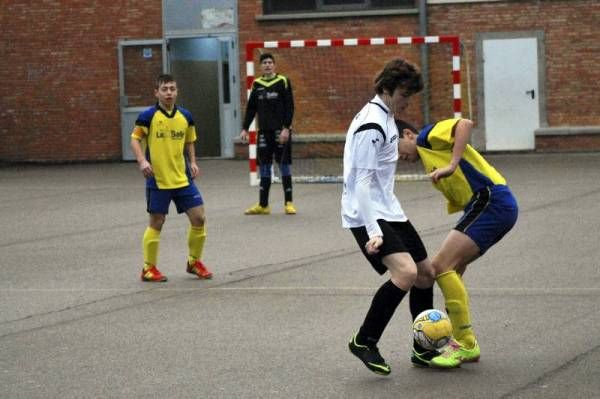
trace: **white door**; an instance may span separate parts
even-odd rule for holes
[[[221,124],[222,128],[221,135],[222,136],[221,145],[222,156],[230,158],[234,156],[234,139],[239,135],[241,122],[240,123],[239,100],[239,80],[237,76],[237,52],[235,39],[231,36],[223,36],[219,38],[221,50],[221,55],[220,59],[221,67],[220,79],[222,87],[222,95],[221,99],[222,105],[222,119]]]
[[[540,125],[540,109],[538,79],[538,64],[537,37],[527,38],[483,39],[483,48],[484,110],[485,122],[486,150],[530,150],[535,148],[535,131]]]

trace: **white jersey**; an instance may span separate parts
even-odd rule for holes
[[[381,219],[388,221],[407,221],[406,217],[399,201],[394,193],[395,174],[398,157],[398,132],[394,119],[393,114],[377,95],[363,107],[353,120],[348,130],[344,150],[344,183],[341,204],[342,226],[348,228],[365,226],[370,237],[382,234],[376,220]]]

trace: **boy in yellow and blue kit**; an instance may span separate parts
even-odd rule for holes
[[[203,199],[193,180],[200,173],[195,157],[194,143],[196,139],[195,125],[191,113],[187,110],[175,104],[178,92],[175,79],[170,75],[163,74],[156,79],[155,95],[158,101],[156,105],[145,110],[138,116],[131,137],[131,147],[143,175],[146,179],[146,191],[147,211],[149,215],[149,224],[144,233],[142,242],[143,246],[144,264],[141,275],[142,281],[153,282],[164,282],[168,279],[157,269],[157,262],[161,229],[165,221],[171,200],[175,203],[178,213],[186,213],[190,222],[188,233],[188,253],[187,272],[195,275],[202,279],[212,278],[212,274],[201,261],[202,253],[206,236]]]
[[[492,166],[468,143],[474,122],[466,119],[448,119],[424,127],[420,132],[404,121],[396,120],[399,133],[399,159],[415,163],[419,158],[435,187],[446,197],[448,213],[464,211],[462,216],[443,242],[440,250],[432,260],[438,284],[443,292],[447,311],[453,326],[454,340],[442,354],[430,360],[430,367],[451,368],[459,367],[461,363],[479,361],[480,349],[471,325],[468,295],[462,277],[467,265],[482,255],[512,229],[518,217],[518,205],[503,176]]]

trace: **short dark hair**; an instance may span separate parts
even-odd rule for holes
[[[404,129],[408,129],[412,131],[415,135],[419,134],[418,130],[411,124],[403,120],[399,119],[395,119],[395,123],[397,127],[399,134],[400,139],[404,136],[403,131]]]
[[[275,60],[274,56],[270,53],[262,53],[259,59],[262,64],[262,61],[269,58],[274,62],[275,62]]]
[[[163,84],[172,82],[176,82],[175,78],[172,75],[168,74],[160,74],[157,78],[155,84],[155,88],[157,88],[157,89]]]
[[[382,94],[385,90],[391,95],[399,86],[406,90],[406,95],[412,95],[419,92],[423,89],[423,82],[421,74],[417,67],[401,58],[397,58],[388,62],[374,80],[374,89],[377,94]]]

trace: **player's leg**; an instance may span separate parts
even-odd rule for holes
[[[409,306],[413,322],[422,311],[433,308],[433,285],[435,281],[435,272],[424,245],[418,233],[413,226],[410,221],[390,223],[402,240],[416,264],[417,270],[417,276],[414,285],[411,287],[409,295]],[[428,367],[431,359],[441,354],[434,350],[428,350],[422,347],[413,338],[413,346],[411,356],[411,361],[415,366],[424,367]]]
[[[434,307],[433,300],[433,288],[435,272],[432,263],[429,258],[426,258],[416,263],[417,267],[417,277],[413,286],[410,291],[409,301],[409,305],[413,322],[420,313]],[[421,346],[417,341],[413,339],[413,345],[411,357],[411,361],[414,366],[421,367],[429,367],[431,359],[441,354],[436,350],[429,350]]]
[[[401,240],[387,222],[379,221],[385,238],[379,253],[375,255],[367,254],[364,247],[369,238],[364,227],[352,230],[358,244],[366,257],[379,274],[383,274],[387,269],[392,277],[379,288],[373,298],[363,323],[357,334],[353,336],[349,345],[350,351],[362,361],[372,371],[376,373],[386,375],[390,373],[390,368],[380,354],[377,345],[385,329],[399,304],[414,283],[417,274],[416,265]]]
[[[296,214],[296,209],[293,203],[292,177],[291,162],[292,164],[291,151],[291,133],[288,140],[284,143],[279,143],[279,138],[280,130],[276,134],[276,138],[275,159],[279,166],[284,194],[284,205],[285,213],[291,215]]]
[[[444,295],[449,316],[453,325],[453,333],[459,345],[453,345],[443,355],[432,360],[432,364],[442,367],[457,367],[462,362],[477,361],[481,353],[471,327],[470,310],[468,295],[461,276],[465,272],[467,265],[483,254],[503,237],[515,225],[518,215],[518,207],[515,199],[507,186],[500,185],[485,188],[476,194],[465,210],[464,214],[444,242],[440,251],[433,260],[437,275],[437,281]]]
[[[171,199],[170,190],[146,189],[147,211],[149,214],[149,224],[144,232],[142,242],[144,262],[141,275],[142,281],[151,282],[163,282],[167,281],[167,277],[160,272],[157,267],[161,230],[165,221]]]
[[[449,316],[453,325],[453,333],[454,337],[460,344],[471,348],[475,344],[475,339],[471,325],[470,314],[468,306],[468,295],[462,279],[457,272],[457,269],[464,271],[467,265],[479,256],[480,250],[476,243],[467,235],[456,230],[452,230],[448,235],[443,243],[441,248],[434,258],[432,262],[436,271],[437,278],[436,279],[444,295],[446,308]]]
[[[431,365],[435,367],[451,368],[458,367],[463,361],[478,361],[480,350],[472,327],[468,294],[467,290],[461,277],[456,270],[463,270],[472,261],[480,255],[480,250],[476,243],[467,235],[457,230],[452,230],[445,239],[440,250],[432,260],[437,276],[436,280],[444,296],[446,310],[453,326],[453,334],[456,344],[452,345],[441,355],[432,359]]]
[[[190,222],[187,239],[188,247],[188,254],[186,266],[186,271],[197,276],[201,279],[208,279],[212,278],[212,274],[207,268],[202,261],[202,255],[207,234],[206,231],[205,214],[202,196],[193,182],[187,187],[177,190],[177,195],[174,199],[175,204],[179,213],[185,212]]]
[[[269,195],[272,178],[272,173],[273,151],[275,146],[274,137],[274,132],[270,131],[259,131],[258,134],[257,155],[259,166],[259,173],[260,177],[259,186],[259,202],[245,210],[245,215],[263,215],[270,214],[269,199]]]

